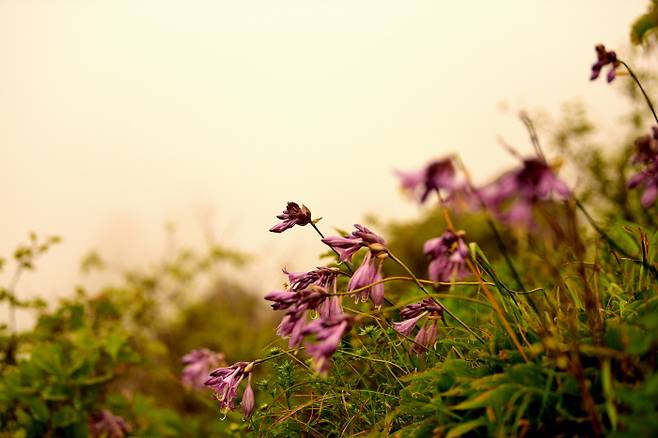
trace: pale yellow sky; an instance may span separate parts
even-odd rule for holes
[[[115,263],[129,265],[160,257],[164,247],[163,222],[178,222],[181,242],[198,243],[208,228],[224,241],[261,255],[250,280],[267,292],[283,262],[298,270],[315,267],[314,254],[323,249],[308,229],[297,229],[280,236],[266,232],[288,199],[304,202],[329,225],[348,227],[369,212],[387,218],[410,217],[417,209],[400,197],[392,168],[416,168],[428,159],[457,150],[481,179],[514,162],[495,144],[498,134],[522,148],[527,137],[513,115],[500,113],[499,103],[506,100],[512,108],[543,108],[554,113],[563,102],[580,96],[599,120],[613,121],[621,98],[607,86],[587,81],[596,43],[603,42],[612,47],[627,47],[629,23],[646,8],[647,0],[457,1],[300,1],[0,0],[0,194],[3,204],[0,252],[6,254],[31,231],[62,234],[65,243],[42,261],[40,270],[22,283],[23,294],[65,295],[77,276],[78,258],[88,249],[97,248]]]

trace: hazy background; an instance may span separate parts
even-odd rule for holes
[[[65,295],[78,280],[79,258],[90,249],[96,249],[115,266],[134,266],[158,259],[166,249],[164,223],[176,222],[179,243],[199,245],[208,235],[258,256],[245,281],[266,292],[280,283],[279,268],[284,264],[297,271],[314,267],[322,247],[307,226],[277,236],[267,231],[288,199],[306,203],[328,232],[332,224],[346,228],[370,212],[385,218],[409,217],[418,210],[401,197],[391,170],[416,168],[431,158],[458,150],[480,181],[515,161],[496,144],[498,134],[530,153],[525,132],[513,114],[520,108],[542,108],[556,114],[562,102],[581,97],[598,121],[614,121],[624,100],[602,82],[588,83],[595,43],[603,42],[613,49],[627,47],[629,23],[646,8],[647,0],[457,1],[225,1],[58,1],[0,0],[0,254],[6,255],[31,232],[62,235],[65,242],[40,262],[38,271],[21,282],[20,294]],[[513,111],[501,113],[501,101]]]

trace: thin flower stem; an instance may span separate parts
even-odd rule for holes
[[[406,271],[412,278],[418,287],[427,295],[431,298],[431,294],[428,292],[420,281],[410,269],[398,258],[394,254],[387,250],[388,255]],[[437,299],[432,298],[443,310],[463,327],[470,333],[483,343],[484,343],[484,339],[481,337],[472,329],[448,309],[436,300]]]
[[[257,359],[252,362],[254,366],[284,355],[288,355],[292,353],[295,353],[304,349],[304,347],[299,347],[301,348],[297,348],[284,351],[278,353],[264,358]]]
[[[650,109],[657,124],[658,124],[658,117],[655,110],[651,100],[642,85],[638,78],[628,64],[622,60],[618,60],[627,70],[633,79],[640,89]]]
[[[601,228],[597,225],[593,218],[585,208],[578,198],[574,198],[576,205],[581,211],[584,215],[588,222],[597,233],[612,247],[618,252],[624,256],[629,259],[633,259],[631,255],[627,252],[619,245]],[[642,260],[638,261],[640,263],[652,273],[658,281],[658,269],[643,258]]]
[[[414,281],[413,277],[399,276],[394,276],[381,279],[356,289],[350,291],[342,292],[329,293],[328,296],[337,296],[352,295],[368,289],[376,285],[392,281]],[[480,286],[480,282],[465,282],[467,281],[459,282],[458,281],[452,282],[441,282],[423,279],[417,279],[418,282],[434,286],[444,285],[445,286],[461,285],[470,286]],[[486,283],[494,287],[495,283]]]
[[[472,193],[476,196],[483,212],[484,212],[486,221],[493,234],[500,251],[503,255],[504,259],[518,286],[521,291],[526,292],[526,289],[516,268],[510,256],[507,247],[494,222],[487,206],[480,194],[473,185],[470,173],[458,155],[454,156],[465,176],[467,184]]]
[[[528,364],[529,360],[518,340],[514,332],[506,319],[503,311],[491,292],[490,292],[479,271],[471,260],[467,260],[467,262],[470,266],[471,270],[481,282],[482,289],[490,302],[501,321],[505,329],[525,362]]]
[[[323,234],[315,224],[315,223],[311,222],[311,224],[314,229],[319,235],[323,240],[325,237]],[[340,263],[344,264],[350,273],[352,276],[354,272],[349,263],[342,261],[341,260]],[[339,261],[340,259],[340,255],[337,250],[332,247],[331,246],[332,251],[338,256],[339,256]]]
[[[344,350],[340,349],[338,351],[349,356],[355,357],[358,358],[365,360],[384,363],[388,365],[391,365],[403,372],[408,372],[405,370],[401,367],[393,362],[388,361],[383,359],[372,358],[366,357]]]

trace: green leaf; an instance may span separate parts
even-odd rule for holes
[[[456,405],[451,408],[454,410],[469,410],[482,408],[492,406],[502,406],[517,389],[518,391],[518,385],[512,384],[504,384],[489,391],[480,394],[470,399]]]
[[[38,398],[34,397],[27,400],[27,404],[30,408],[31,414],[37,421],[44,423],[48,422],[49,416],[49,411],[47,406],[45,402]]]
[[[483,417],[481,417],[476,419],[463,423],[451,429],[445,436],[447,438],[454,438],[459,437],[479,427],[486,425],[488,421]]]

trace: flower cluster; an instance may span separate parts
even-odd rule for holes
[[[444,158],[444,159],[433,161],[417,171],[398,171],[396,172],[401,181],[402,188],[410,192],[422,204],[434,190],[439,196],[442,189],[449,193],[456,188],[455,177],[455,170],[451,158]]]
[[[591,75],[590,80],[594,80],[598,78],[604,66],[611,65],[611,66],[607,74],[607,83],[611,82],[616,78],[617,68],[621,65],[617,58],[616,52],[612,51],[607,51],[604,45],[600,44],[595,47],[597,61],[591,66]]]
[[[442,236],[426,241],[423,248],[425,255],[429,257],[430,261],[428,267],[429,278],[435,281],[443,281],[458,280],[467,276],[470,271],[466,265],[466,261],[469,255],[469,250],[463,238],[465,234],[463,231],[455,232],[451,230],[446,230]]]
[[[639,172],[630,177],[628,183],[628,187],[632,189],[641,185],[645,188],[640,200],[643,207],[647,208],[654,204],[658,196],[658,127],[652,127],[652,135],[646,135],[639,138],[635,141],[636,152],[632,159],[632,164],[641,164],[645,167]]]
[[[312,222],[311,213],[307,207],[303,205],[300,207],[296,202],[288,202],[285,210],[281,214],[276,217],[282,221],[282,222],[272,227],[269,231],[277,233],[280,233],[297,225],[304,226]]]
[[[420,353],[434,343],[438,336],[438,331],[437,320],[443,316],[443,308],[431,298],[427,298],[418,303],[411,304],[405,307],[400,312],[400,316],[403,321],[393,323],[394,329],[405,336],[409,336],[418,323],[422,318],[426,317],[425,321],[420,329],[414,339],[414,343],[411,348],[411,352]]]
[[[341,261],[351,261],[353,255],[361,248],[369,248],[360,266],[354,273],[348,284],[348,292],[363,289],[357,294],[357,299],[365,302],[370,298],[376,306],[381,306],[384,300],[384,287],[382,281],[381,270],[383,261],[388,255],[385,245],[385,240],[380,236],[374,233],[364,226],[355,223],[355,230],[346,237],[332,236],[321,240],[338,253]]]
[[[90,425],[90,430],[92,437],[122,438],[132,430],[122,417],[113,415],[109,410],[103,410],[93,418]]]
[[[532,226],[533,222],[532,215],[532,207],[539,201],[551,199],[567,199],[571,193],[567,185],[556,176],[551,168],[544,160],[537,158],[531,158],[523,161],[521,168],[506,173],[493,183],[481,189],[479,193],[485,205],[497,213],[500,219],[512,225],[519,225]],[[511,200],[512,204],[507,211],[503,211],[504,206]]]
[[[253,369],[254,363],[242,362],[238,362],[228,367],[217,368],[210,373],[210,377],[204,384],[212,389],[215,394],[216,399],[219,401],[220,409],[225,410],[231,410],[235,409],[235,401],[237,397],[237,389],[244,377],[248,375],[248,382],[242,397],[241,404],[245,417],[250,416],[253,410],[255,401],[253,389],[251,387],[251,374]]]
[[[215,368],[224,362],[224,354],[211,351],[207,349],[195,349],[182,357],[182,362],[184,366],[181,377],[182,383],[186,386],[198,389],[204,388],[204,384],[211,369]]]
[[[274,291],[266,295],[265,299],[272,302],[271,306],[275,310],[286,310],[286,314],[277,328],[278,335],[289,339],[289,347],[296,348],[301,346],[305,338],[315,337],[316,343],[306,342],[304,346],[307,352],[313,359],[314,369],[323,374],[327,372],[330,358],[335,352],[343,336],[351,327],[353,319],[344,314],[339,296],[330,294],[328,290],[336,291],[336,280],[341,271],[334,268],[320,267],[315,270],[305,273],[301,272],[287,273],[290,285],[288,290],[282,291]],[[320,317],[309,322],[309,315],[310,311],[316,311]]]

